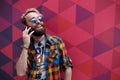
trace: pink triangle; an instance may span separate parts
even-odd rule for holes
[[[90,77],[94,76],[93,75],[92,72],[93,74],[92,70],[93,70],[92,64],[93,66],[93,59],[91,59],[87,60],[87,61],[82,63],[77,66],[77,67],[80,71],[81,72],[87,76]]]
[[[113,70],[111,73],[111,80],[120,80],[120,75],[119,75],[115,73],[114,72]]]
[[[57,27],[58,25],[58,31],[57,29],[58,32],[56,33],[60,33],[59,34],[67,30],[73,26],[74,24],[70,22],[70,21],[65,19],[64,17],[60,16],[58,16],[58,22]]]
[[[107,8],[106,8],[100,12],[95,15],[94,27],[94,31],[95,35],[99,34],[113,27],[114,27],[115,21],[115,5],[113,5],[111,6]],[[109,14],[108,15],[108,13],[109,13]]]
[[[59,12],[61,12],[74,5],[74,2],[70,0],[59,0]]]
[[[42,0],[34,0],[34,3],[33,0],[18,0],[20,1],[16,1],[18,2],[14,4],[13,7],[14,7],[22,12],[24,12],[29,8],[34,7],[35,8],[39,7],[42,3]],[[26,6],[26,3],[30,3],[28,4]],[[20,7],[23,6],[25,7]]]
[[[10,44],[5,47],[1,49],[1,52],[12,60],[13,59],[13,55],[12,44]]]
[[[1,69],[5,71],[7,73],[12,77],[13,73],[13,68],[12,64],[13,66],[12,61],[8,63],[1,67]]]
[[[68,54],[71,58],[73,61],[73,66],[75,66],[79,65],[79,64],[84,62],[90,59],[91,59],[91,57],[87,55],[83,52],[77,48],[76,47],[72,47],[74,48],[68,49]]]
[[[80,44],[78,47],[81,51],[90,56],[93,56],[93,49],[94,45],[93,47],[94,41],[94,39],[92,38],[90,39],[89,39],[86,41]]]
[[[49,0],[48,1],[43,4],[43,5],[49,9],[50,9],[55,12],[58,13],[59,13],[58,8],[59,4],[58,6],[58,1],[60,0],[54,0],[54,2],[52,2]]]
[[[80,80],[78,79],[83,80],[90,80],[90,77],[89,77],[83,73],[78,69],[75,67],[73,69],[72,80]]]
[[[96,9],[96,12],[100,11],[113,4],[115,3],[111,0],[96,0],[96,7],[95,5]],[[102,6],[101,7],[101,5],[102,5]]]
[[[10,23],[6,20],[4,18],[0,17],[0,23],[2,23],[2,27],[1,25],[2,28],[0,28],[0,32],[4,31],[4,30],[10,26]]]
[[[96,77],[105,73],[109,71],[108,67],[107,69],[104,65],[102,65],[96,61],[94,60],[93,59],[93,63],[92,67],[93,65],[92,69],[93,67],[92,73],[93,71],[93,77]]]
[[[13,41],[15,41],[19,39],[19,37],[20,39],[22,35],[22,31],[13,25],[12,29]]]
[[[5,0],[6,2],[12,5],[12,0]]]
[[[84,31],[81,29],[75,26],[74,26],[69,29],[60,34],[60,36],[70,43],[75,46],[79,45],[79,44],[84,42],[91,38],[93,36],[91,35],[85,31]]]
[[[112,60],[113,64],[112,62],[112,67],[113,69],[118,68],[120,67],[120,52],[114,51],[113,53]]]
[[[108,45],[108,46],[113,47],[114,37],[114,29],[112,28],[96,36],[96,38]]]
[[[120,77],[120,67],[116,68],[111,71],[119,75]]]
[[[92,16],[87,19],[83,21],[79,24],[78,25],[80,28],[91,34],[94,34],[94,16]]]
[[[77,2],[77,4],[89,11],[93,13],[95,13],[96,3],[95,5],[96,1],[97,0],[79,0],[79,2]]]
[[[113,51],[111,50],[109,51],[97,56],[96,58],[95,56],[95,60],[106,67],[107,68],[111,70],[112,68],[112,55]]]
[[[76,22],[76,6],[74,4],[73,6],[67,9],[61,13],[59,14],[71,22],[75,24]],[[71,13],[71,11],[72,11],[72,12]]]
[[[120,53],[120,45],[116,47],[115,46],[114,50]]]

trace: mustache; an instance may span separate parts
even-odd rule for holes
[[[36,30],[36,28],[31,28],[29,32],[30,33],[31,31],[35,31],[34,32],[32,35],[40,37],[41,36],[46,34],[46,31],[45,26],[40,26],[43,28],[39,30]]]

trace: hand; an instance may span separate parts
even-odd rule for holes
[[[31,35],[35,32],[33,31],[28,34],[28,33],[31,28],[30,26],[27,30],[27,26],[23,32],[23,42],[24,44],[23,45],[28,48],[30,44],[30,39]]]

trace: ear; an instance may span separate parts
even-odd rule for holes
[[[21,21],[23,25],[24,24],[25,26],[26,22],[26,19],[24,17]]]

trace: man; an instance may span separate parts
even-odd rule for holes
[[[65,78],[63,80],[71,80],[72,72],[72,62],[70,58],[68,56],[66,52],[65,46],[61,39],[62,38],[56,37],[58,36],[53,36],[46,34],[46,31],[45,26],[43,20],[43,16],[38,10],[34,8],[30,8],[22,15],[21,20],[23,25],[26,26],[24,31],[23,32],[23,42],[21,54],[19,59],[18,60],[17,64],[16,62],[16,67],[17,75],[22,76],[27,74],[27,80],[62,80],[61,78],[61,70],[65,71]]]

